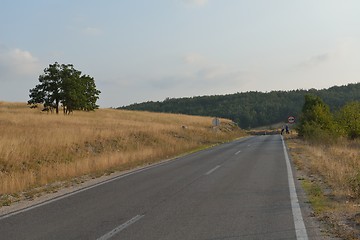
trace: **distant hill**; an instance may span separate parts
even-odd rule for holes
[[[360,101],[360,82],[355,84],[349,84],[345,86],[335,86],[327,89],[317,90],[315,89],[305,90],[260,92],[249,92],[224,95],[204,96],[185,98],[177,98],[167,99],[163,101],[138,103],[118,108],[119,109],[135,110],[156,112],[179,113],[193,115],[220,117],[231,119],[244,129],[270,125],[276,123],[286,121],[287,117],[291,115],[297,117],[299,116],[304,102],[304,94],[313,94],[322,98],[330,107],[332,111],[336,111],[346,103],[350,101]]]

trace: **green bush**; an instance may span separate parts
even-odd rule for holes
[[[299,135],[303,137],[311,140],[332,141],[338,137],[339,133],[337,125],[330,111],[329,106],[322,101],[320,97],[312,95],[305,95],[305,102],[302,110],[302,114],[300,118],[300,122],[297,128]]]
[[[339,129],[342,133],[351,139],[360,138],[360,101],[355,101],[357,102],[351,102],[347,104],[337,113],[336,118],[337,124],[338,122]]]

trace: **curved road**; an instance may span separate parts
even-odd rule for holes
[[[10,215],[0,216],[0,239],[97,239],[101,240],[114,239],[184,240],[189,239],[203,240],[264,239],[309,239],[302,220],[301,212],[296,199],[296,193],[291,185],[292,175],[289,175],[289,165],[280,135],[246,138],[163,163],[152,166],[126,174],[88,189]]]

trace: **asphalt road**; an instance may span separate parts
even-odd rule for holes
[[[289,190],[289,175],[282,141],[280,135],[250,137],[222,145],[171,161],[127,174],[108,182],[39,206],[7,216],[0,216],[0,239],[100,239],[155,239],[181,240],[190,239],[202,240],[267,239],[307,239],[306,231],[295,211],[300,210]]]

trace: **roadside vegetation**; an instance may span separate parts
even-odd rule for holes
[[[336,142],[345,138],[353,140],[360,138],[360,101],[349,102],[338,111],[334,113],[330,112],[330,107],[324,103],[320,97],[313,95],[305,95],[305,102],[303,107],[299,125],[297,128],[299,135],[312,142],[327,143]]]
[[[350,140],[344,139],[336,144],[315,144],[294,136],[286,136],[289,149],[293,160],[298,170],[299,178],[311,204],[314,212],[314,215],[328,226],[328,231],[344,239],[360,239],[360,179],[359,175],[360,165],[360,140]]]
[[[40,186],[44,186],[61,181],[68,181],[79,176],[88,175],[94,177],[109,173],[133,168],[176,156],[191,151],[237,138],[245,134],[230,120],[221,119],[221,125],[216,130],[212,126],[212,118],[180,115],[130,111],[109,109],[99,109],[95,112],[76,111],[71,115],[63,115],[47,114],[38,109],[31,109],[24,103],[12,103],[0,102],[0,198],[2,204],[10,204],[12,197]]]
[[[312,205],[315,215],[329,226],[329,231],[344,239],[360,239],[360,102],[350,102],[336,112],[331,112],[329,107],[319,97],[312,95],[306,95],[305,101],[300,122],[297,128],[299,137],[291,136],[286,136],[291,155],[301,175],[302,185],[308,196],[308,200]]]

